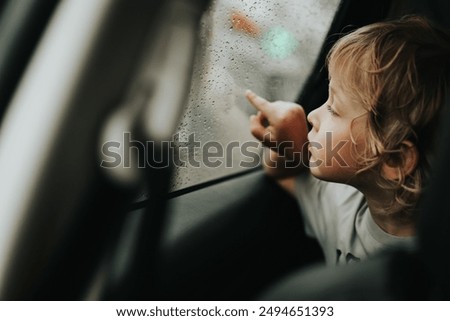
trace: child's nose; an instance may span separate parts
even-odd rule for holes
[[[317,116],[317,108],[309,113],[307,117],[307,121],[310,123],[313,128],[313,129],[317,131],[319,128],[319,124]]]

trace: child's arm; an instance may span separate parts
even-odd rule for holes
[[[298,174],[307,164],[308,159],[307,150],[307,128],[305,112],[301,106],[295,103],[282,101],[270,102],[248,90],[245,95],[249,101],[259,112],[255,115],[251,115],[250,122],[251,133],[265,145],[268,149],[266,152],[264,166],[266,173],[270,176],[277,178],[288,177]]]

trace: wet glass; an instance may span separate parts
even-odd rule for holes
[[[295,101],[311,72],[340,2],[336,0],[249,0],[215,0],[202,19],[201,41],[194,67],[193,81],[187,107],[174,137],[176,150],[175,171],[170,190],[174,191],[257,167],[261,165],[261,146],[251,135],[249,129],[249,115],[255,112],[244,97],[245,90],[250,89],[269,100]]]

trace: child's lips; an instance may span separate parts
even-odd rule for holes
[[[310,144],[314,142],[314,141],[309,133],[307,136],[308,150],[312,147],[312,144]]]
[[[317,151],[317,144],[315,144],[314,140],[312,140],[310,135],[308,135],[308,144],[307,148],[309,155],[310,158],[314,156],[314,155]]]
[[[315,148],[311,147],[308,147],[308,157],[307,155],[309,162],[312,162],[316,161],[316,157],[314,153],[315,151],[312,150]]]
[[[314,152],[313,151],[314,147],[310,145],[312,144],[308,143],[308,147],[307,150],[308,148],[309,157],[312,157]]]

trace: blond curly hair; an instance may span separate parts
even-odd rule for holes
[[[398,180],[392,181],[379,174],[377,184],[382,187],[395,190],[395,201],[387,206],[387,212],[411,212],[414,208],[428,176],[433,147],[432,143],[437,120],[449,90],[450,37],[448,31],[435,26],[425,18],[418,16],[407,16],[398,20],[375,23],[358,29],[340,38],[333,46],[327,57],[328,68],[344,79],[343,88],[368,111],[366,142],[366,149],[362,152],[354,153],[362,167],[358,173],[371,170],[381,173],[381,165],[388,163],[398,169]],[[411,142],[417,150],[419,158],[417,167],[408,174],[404,169],[405,141]]]

